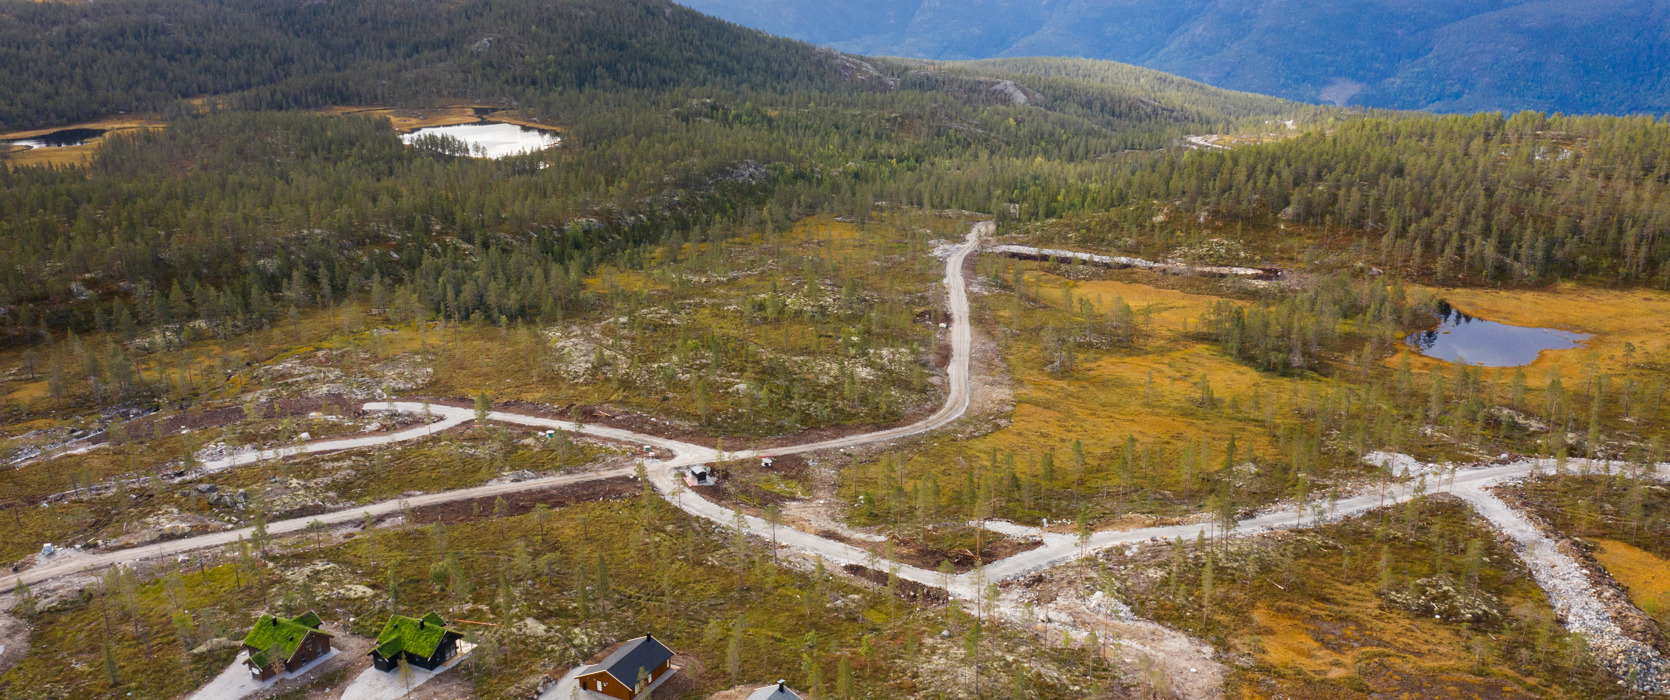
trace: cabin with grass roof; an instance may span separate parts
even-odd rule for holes
[[[391,671],[397,669],[401,658],[406,658],[408,665],[431,671],[443,665],[457,655],[457,643],[462,634],[447,626],[446,621],[433,611],[420,618],[392,615],[380,634],[371,653],[375,668],[382,671]]]
[[[243,646],[247,653],[246,663],[255,681],[266,681],[282,673],[301,669],[330,653],[332,634],[321,630],[322,620],[312,611],[301,616],[289,619],[267,614],[260,617],[244,639]]]

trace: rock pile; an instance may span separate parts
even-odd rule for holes
[[[1585,637],[1597,662],[1634,691],[1650,694],[1670,694],[1670,661],[1651,646],[1629,637],[1609,611],[1587,573],[1547,535],[1522,514],[1494,495],[1482,490],[1467,489],[1456,492],[1504,534],[1513,539],[1517,551],[1568,629]]]
[[[181,495],[187,497],[196,496],[205,499],[210,506],[218,508],[228,508],[238,510],[243,510],[248,508],[252,500],[251,494],[241,488],[234,492],[223,491],[220,487],[214,484],[198,484],[190,488],[181,490]]]

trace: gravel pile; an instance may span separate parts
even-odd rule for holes
[[[1561,552],[1556,544],[1525,517],[1498,498],[1482,489],[1458,489],[1455,494],[1467,501],[1496,527],[1515,541],[1520,556],[1569,630],[1586,637],[1597,661],[1635,691],[1650,694],[1670,694],[1670,662],[1653,647],[1628,637],[1609,612],[1587,574],[1573,559]]]

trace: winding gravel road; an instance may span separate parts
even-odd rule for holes
[[[957,420],[966,412],[970,398],[969,370],[972,335],[963,265],[978,248],[980,237],[996,231],[993,222],[975,223],[963,244],[947,259],[945,281],[952,318],[948,397],[944,405],[924,420],[900,428],[769,450],[770,455],[793,454],[882,443],[937,429]],[[653,484],[686,512],[731,526],[736,513],[697,496],[673,496],[682,486],[673,469],[714,461],[719,455],[711,448],[614,428],[494,411],[491,420],[533,427],[562,430],[668,450],[673,458],[647,463]],[[363,410],[418,413],[427,410],[441,421],[394,433],[323,441],[298,446],[241,453],[202,464],[199,473],[212,473],[260,461],[300,455],[366,448],[420,439],[475,420],[471,409],[397,401],[365,403]],[[314,522],[336,525],[358,522],[367,514],[381,516],[398,512],[405,507],[416,507],[509,494],[633,474],[633,468],[622,468],[456,490],[387,501],[315,516],[272,522],[267,531],[274,536],[302,531]],[[251,527],[52,561],[19,574],[27,585],[115,565],[232,544],[253,534]],[[864,563],[867,552],[838,542],[780,527],[778,541],[842,563]],[[749,528],[769,538],[770,524],[750,518]],[[732,458],[753,458],[762,454],[758,450],[726,454]],[[931,572],[921,571],[920,581],[930,582]]]
[[[987,565],[983,570],[947,577],[930,570],[879,559],[877,554],[845,543],[744,515],[685,490],[675,469],[714,461],[719,456],[712,448],[614,428],[494,411],[491,420],[531,427],[562,430],[666,450],[673,458],[645,463],[651,482],[668,500],[686,512],[730,527],[739,524],[754,534],[837,565],[851,564],[892,570],[902,579],[947,590],[952,595],[971,600],[990,584],[1021,577],[1108,548],[1180,538],[1191,540],[1210,527],[1200,523],[1094,533],[1082,541],[1075,537],[1045,536],[1043,546]],[[1487,491],[1489,487],[1555,468],[1552,460],[1527,460],[1458,471],[1438,479],[1431,490],[1425,481],[1407,481],[1373,493],[1263,513],[1237,523],[1231,534],[1248,534],[1306,526],[1359,514],[1436,490],[1448,491],[1466,500],[1519,544],[1521,554],[1556,606],[1569,614],[1571,629],[1610,644],[1623,637],[1571,560],[1558,553],[1530,524]],[[952,320],[948,397],[942,408],[919,422],[883,431],[767,450],[726,453],[725,457],[739,459],[866,446],[893,441],[939,429],[962,417],[969,405],[972,334],[963,266],[979,248],[981,236],[996,231],[991,221],[975,224],[963,243],[946,261],[945,283]],[[622,468],[471,488],[398,499],[320,515],[269,523],[268,530],[273,536],[301,531],[314,522],[337,526],[414,507],[509,494],[632,474],[633,468]],[[433,405],[426,408],[441,421],[391,434],[323,441],[295,447],[244,453],[203,464],[202,471],[213,472],[267,459],[378,446],[418,439],[474,420],[472,409]],[[118,564],[232,544],[251,535],[247,528],[51,562],[22,573],[21,580],[29,584]],[[364,410],[421,412],[424,404],[397,401],[364,403]],[[1652,649],[1626,645],[1628,653],[1643,657],[1650,670],[1662,673],[1667,664]],[[1386,456],[1400,465],[1438,471],[1404,456]],[[1578,469],[1611,466],[1572,459],[1568,466]]]

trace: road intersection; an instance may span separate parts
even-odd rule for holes
[[[946,260],[945,285],[951,317],[947,400],[936,412],[918,422],[887,430],[759,451],[717,453],[713,448],[607,426],[577,423],[503,411],[490,411],[489,421],[581,434],[664,451],[672,457],[643,462],[652,485],[670,502],[690,514],[730,527],[739,526],[784,548],[821,558],[827,563],[879,569],[966,600],[976,599],[992,584],[1014,579],[1111,548],[1156,541],[1191,540],[1203,533],[1243,535],[1315,525],[1419,497],[1435,486],[1466,500],[1518,542],[1523,556],[1556,604],[1586,616],[1573,629],[1595,638],[1621,637],[1589,587],[1576,581],[1575,564],[1546,544],[1543,537],[1487,491],[1489,487],[1556,469],[1553,460],[1530,459],[1447,472],[1400,455],[1383,456],[1387,461],[1436,475],[1436,482],[1409,478],[1377,490],[1335,500],[1278,508],[1241,520],[1224,533],[1203,517],[1169,526],[1095,532],[1081,537],[1045,536],[1044,545],[955,576],[887,560],[861,547],[748,516],[687,491],[676,469],[717,461],[855,448],[886,443],[938,430],[961,418],[970,406],[972,333],[964,267],[969,257],[979,251],[982,236],[996,232],[991,221],[974,225],[964,242]],[[475,487],[392,500],[324,514],[269,523],[271,536],[301,532],[313,524],[340,525],[429,505],[493,497],[633,474],[629,467]],[[363,411],[431,412],[439,421],[396,433],[323,441],[294,447],[243,453],[202,465],[207,473],[268,459],[379,446],[419,439],[475,420],[473,409],[391,401],[364,403]],[[244,528],[50,562],[21,573],[20,581],[29,584],[119,564],[227,545],[251,537],[251,529]],[[1583,470],[1613,469],[1609,463],[1572,460],[1565,467]],[[1664,660],[1652,653],[1660,672],[1666,676]]]

